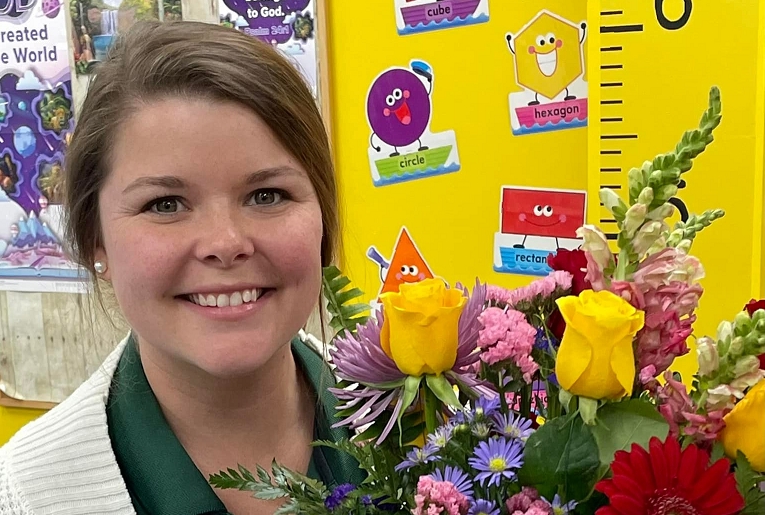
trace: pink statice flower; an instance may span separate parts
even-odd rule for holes
[[[539,297],[543,298],[548,297],[553,294],[556,290],[567,290],[571,289],[573,276],[568,272],[559,270],[552,272],[544,278],[537,280],[526,286],[511,290],[493,285],[488,285],[486,294],[487,300],[504,303],[511,307],[513,307],[524,301],[530,302]]]
[[[530,355],[536,340],[537,330],[527,322],[525,315],[512,309],[504,310],[494,307],[487,308],[478,318],[483,327],[479,332],[478,343],[481,350],[480,357],[481,361],[489,365],[507,361],[514,363],[521,371],[524,381],[529,385],[532,381],[532,377],[539,367]]]
[[[469,508],[469,501],[467,497],[461,493],[454,484],[448,481],[438,481],[429,476],[421,476],[418,481],[417,490],[415,497],[416,506],[412,511],[413,515],[467,515]]]

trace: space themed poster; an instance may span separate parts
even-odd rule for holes
[[[315,35],[315,0],[219,0],[219,15],[221,24],[238,30],[272,45],[287,55],[303,75],[313,91],[314,95],[318,97],[317,54]]]
[[[366,113],[370,131],[368,154],[373,184],[377,187],[456,172],[461,169],[455,131],[431,132],[430,126],[433,113],[432,94],[437,80],[433,69],[426,61],[412,60],[408,67],[394,67],[386,69],[374,79],[367,94]]]
[[[8,5],[0,13],[0,290],[80,292],[84,286],[78,267],[67,259],[62,247],[61,200],[61,177],[65,144],[74,124],[73,115],[66,24],[67,11],[63,0],[1,0]]]

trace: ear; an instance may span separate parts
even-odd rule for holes
[[[108,282],[111,280],[111,270],[109,264],[108,256],[103,248],[99,247],[94,254],[94,262],[100,262],[106,265],[105,271],[102,273],[97,275],[98,278],[104,280]]]

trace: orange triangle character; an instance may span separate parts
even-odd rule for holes
[[[433,278],[434,276],[432,272],[414,243],[405,227],[402,228],[397,241],[395,245],[392,258],[387,270],[380,294],[390,292],[398,292],[401,284],[418,282],[425,279]]]

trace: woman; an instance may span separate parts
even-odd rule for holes
[[[109,285],[132,331],[96,373],[64,403],[21,430],[0,452],[0,514],[56,513],[135,514],[272,513],[279,504],[256,501],[245,492],[212,490],[206,482],[210,474],[241,464],[253,470],[257,464],[268,467],[273,459],[331,484],[357,480],[358,467],[330,450],[311,450],[313,438],[340,438],[345,434],[331,429],[335,406],[326,391],[329,374],[320,356],[295,337],[320,299],[322,265],[330,264],[338,237],[337,193],[327,138],[313,97],[297,71],[272,48],[234,30],[198,23],[136,25],[116,46],[90,86],[67,157],[65,176],[68,235],[78,262]]]

